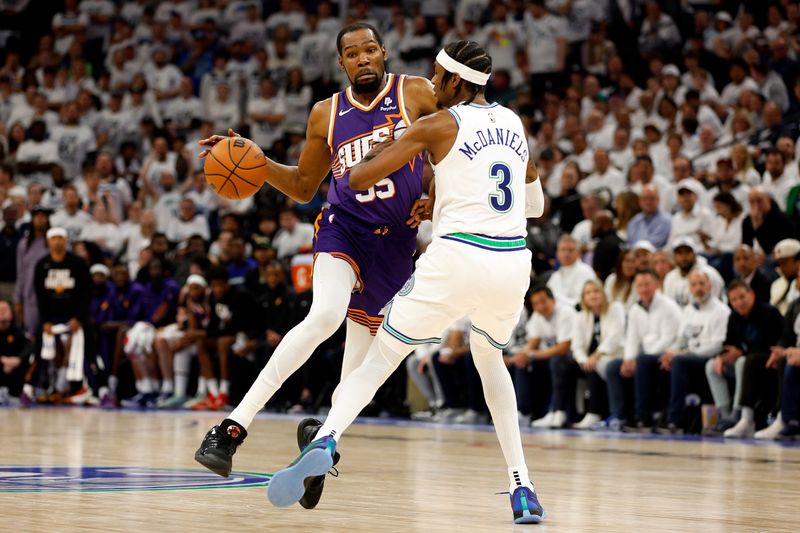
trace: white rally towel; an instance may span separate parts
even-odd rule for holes
[[[54,360],[56,353],[56,335],[60,336],[63,344],[68,337],[69,328],[67,324],[56,324],[51,327],[52,335],[45,332],[42,333],[42,346],[40,356],[43,360]]]
[[[58,336],[63,346],[71,339],[66,374],[67,381],[82,381],[84,377],[83,367],[84,365],[84,356],[85,340],[83,328],[71,334],[68,324],[56,324],[51,327],[52,334],[42,333],[42,345],[40,356],[43,360],[54,360],[56,353],[56,336]]]
[[[125,338],[124,352],[128,355],[143,355],[152,352],[152,349],[156,331],[153,325],[149,323],[140,321],[135,323],[128,331]]]
[[[67,380],[71,382],[83,381],[84,375],[84,357],[85,339],[83,330],[82,328],[71,334],[71,341],[70,345],[69,358],[66,375]]]

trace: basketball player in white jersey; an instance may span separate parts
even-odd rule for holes
[[[436,58],[433,85],[439,104],[447,109],[415,122],[398,141],[377,146],[350,170],[350,188],[367,189],[425,149],[433,165],[436,191],[433,213],[433,242],[417,263],[415,273],[393,299],[363,364],[345,379],[330,414],[314,440],[290,466],[275,474],[268,488],[268,499],[278,507],[289,506],[304,495],[304,478],[322,475],[331,467],[338,439],[385,381],[416,345],[439,342],[441,333],[454,321],[467,315],[471,322],[470,347],[508,468],[514,523],[537,523],[545,517],[529,478],[521,443],[513,385],[502,358],[502,348],[508,344],[521,313],[530,280],[531,254],[525,246],[526,216],[541,216],[544,196],[528,153],[526,132],[518,116],[508,108],[485,101],[484,88],[491,71],[491,59],[476,42],[460,41],[447,45]]]

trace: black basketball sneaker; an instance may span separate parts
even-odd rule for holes
[[[232,457],[247,435],[247,431],[241,426],[232,420],[226,419],[219,425],[213,427],[208,431],[194,457],[196,461],[213,472],[223,477],[229,477],[232,467]]]
[[[324,487],[325,475],[308,477],[304,482],[305,492],[303,496],[299,501],[302,507],[309,509],[315,508],[319,501]],[[312,418],[306,418],[301,421],[297,429],[297,440],[300,451],[303,451],[314,439],[318,431],[322,424],[319,420]],[[333,463],[334,467],[339,461],[340,457],[338,450],[333,457]]]

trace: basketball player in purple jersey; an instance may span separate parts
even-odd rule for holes
[[[348,185],[349,169],[358,163],[374,144],[396,139],[414,120],[437,112],[437,101],[428,79],[385,72],[386,51],[378,31],[367,23],[356,23],[342,29],[337,38],[340,65],[350,80],[350,87],[313,106],[307,128],[307,140],[297,166],[286,166],[267,159],[263,180],[298,202],[309,202],[330,170],[333,175],[328,195],[331,207],[321,212],[315,223],[313,282],[313,302],[307,317],[285,336],[238,407],[225,419],[207,433],[195,456],[197,461],[219,475],[227,477],[232,469],[232,456],[243,441],[254,416],[274,394],[284,381],[306,361],[321,342],[330,337],[347,317],[347,331],[342,370],[342,379],[360,365],[382,320],[381,310],[412,273],[417,231],[406,225],[422,193],[423,154],[418,154],[405,166],[365,191],[354,191]],[[301,505],[307,508],[315,507],[321,495],[325,476],[309,478]],[[311,441],[322,423],[314,419],[305,419],[298,428],[298,443],[301,449]],[[226,137],[214,136],[200,143],[211,146]]]

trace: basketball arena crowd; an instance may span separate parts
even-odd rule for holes
[[[794,1],[657,0],[260,0],[68,0],[49,2],[0,0],[0,405],[70,404],[104,408],[226,410],[239,401],[285,334],[304,317],[310,307],[313,223],[326,201],[327,183],[309,203],[300,205],[266,185],[252,198],[229,202],[207,188],[198,141],[231,129],[254,140],[271,159],[296,166],[311,105],[349,85],[337,64],[336,35],[342,26],[362,19],[380,29],[391,72],[430,77],[434,57],[442,45],[458,39],[474,39],[492,55],[493,71],[486,97],[516,110],[530,133],[528,143],[546,192],[545,215],[528,221],[527,244],[533,253],[531,286],[525,314],[504,356],[516,388],[520,423],[538,427],[792,440],[800,434],[800,255],[800,6]],[[380,390],[364,414],[470,424],[490,422],[467,341],[470,324],[458,322],[445,333],[443,344],[421,346]],[[340,328],[264,408],[271,412],[324,413],[339,379],[345,327]],[[429,221],[418,232],[418,254],[432,240]]]

